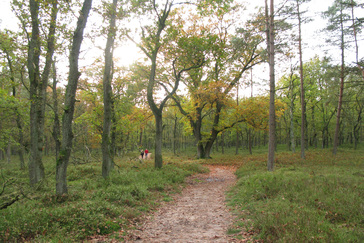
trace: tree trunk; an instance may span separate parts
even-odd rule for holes
[[[236,145],[235,154],[238,155],[239,149],[239,132],[237,128],[236,133]],[[237,108],[239,105],[239,81],[237,84],[237,98],[236,96]]]
[[[112,112],[112,119],[111,136],[111,148],[112,154],[114,157],[117,152],[116,139],[116,137],[117,133],[116,128],[117,121],[116,123],[115,109],[114,100],[112,100],[112,108],[111,106]],[[114,163],[112,163],[111,168],[112,170],[114,167]]]
[[[252,133],[253,131],[250,127],[248,130],[248,144],[249,154],[252,155],[252,142],[253,144],[252,137]]]
[[[80,74],[78,70],[78,62],[80,51],[81,44],[83,39],[83,34],[92,4],[92,0],[84,0],[83,6],[79,17],[77,23],[76,29],[74,33],[73,38],[71,50],[69,60],[70,61],[69,70],[68,83],[65,95],[65,101],[63,119],[62,136],[62,140],[60,153],[59,158],[56,165],[56,194],[60,196],[68,193],[66,177],[67,177],[67,167],[69,162],[69,158],[71,153],[73,137],[72,126],[75,105],[76,99],[75,99],[78,81]]]
[[[60,122],[58,110],[58,104],[57,85],[57,78],[55,62],[54,60],[53,65],[53,88],[52,92],[53,98],[54,120],[52,135],[54,139],[55,143],[56,161],[58,160],[59,156],[60,147],[61,143],[60,138],[61,133],[60,129]]]
[[[37,92],[38,90],[40,79],[39,65],[40,49],[39,24],[38,14],[39,12],[39,3],[35,0],[29,0],[31,17],[32,27],[32,32],[31,39],[29,44],[28,53],[28,64],[27,62],[30,85],[30,105],[31,103],[30,112],[30,155],[28,167],[29,169],[29,174],[30,184],[34,185],[44,178],[44,167],[42,161],[42,147],[38,123],[40,114],[39,113],[40,100]]]
[[[163,130],[162,113],[159,114],[161,115],[155,115],[156,128],[155,147],[155,167],[157,168],[161,168],[163,163],[162,154],[162,142]]]
[[[294,122],[293,118],[294,104],[293,87],[291,87],[291,96],[290,113],[290,138],[291,150],[294,154],[295,152],[295,146],[296,140],[295,142],[294,127]]]
[[[364,107],[364,106],[357,98],[357,102],[359,107],[358,106],[357,112],[358,110],[358,116],[354,125],[353,131],[354,139],[354,146],[355,150],[357,149],[360,139],[360,131],[362,120],[362,115]]]
[[[226,153],[225,152],[225,143],[224,136],[224,132],[222,132],[221,137],[221,146],[222,154]]]
[[[12,163],[11,162],[11,139],[9,136],[8,143],[6,151],[6,155],[8,164]]]
[[[103,157],[102,168],[102,175],[105,179],[108,177],[112,167],[113,161],[113,152],[111,146],[111,130],[113,113],[112,106],[112,88],[111,84],[113,71],[112,66],[113,48],[116,30],[115,27],[116,20],[116,16],[117,0],[113,0],[112,6],[110,10],[111,14],[110,23],[105,51],[105,63],[103,79],[104,99],[104,117],[102,139],[102,153]]]
[[[23,129],[21,115],[19,110],[16,106],[15,108],[16,118],[16,124],[17,124],[19,140],[18,139],[19,147],[18,151],[20,163],[20,168],[22,171],[25,167],[24,154],[24,142]],[[12,61],[10,56],[10,52],[9,54],[5,48],[6,57],[8,61],[10,71],[11,75],[10,78],[13,84],[13,88],[12,86],[13,92],[13,97],[16,98],[15,74],[14,73]]]
[[[177,127],[178,119],[176,115],[174,121],[173,136],[173,152],[175,156],[176,154],[176,147],[177,143],[176,145],[177,139]]]
[[[273,171],[274,169],[275,143],[275,139],[276,141],[275,134],[275,76],[274,65],[275,67],[274,60],[274,0],[270,0],[270,14],[268,17],[268,4],[266,0],[266,7],[267,27],[268,53],[269,59],[270,81],[270,96],[269,119],[269,135],[268,154],[268,158],[267,165],[268,171]]]
[[[306,113],[305,95],[304,82],[303,71],[302,50],[302,43],[301,24],[302,26],[301,19],[301,15],[299,2],[300,1],[296,0],[297,12],[298,17],[299,41],[299,53],[300,73],[301,93],[301,158],[305,160],[305,139],[306,137],[305,132],[306,134],[305,128],[306,128],[305,124],[306,118],[305,119]]]
[[[337,112],[335,133],[334,137],[333,150],[333,154],[335,155],[337,154],[337,150],[339,143],[340,122],[341,115],[341,111],[343,98],[344,84],[345,67],[345,63],[344,56],[345,58],[344,52],[345,48],[344,43],[344,29],[342,15],[342,7],[341,9],[340,20],[341,40],[341,62],[340,83],[339,98]]]

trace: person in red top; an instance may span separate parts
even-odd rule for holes
[[[149,153],[148,149],[145,149],[144,154],[146,156],[144,156],[147,160],[148,158],[148,153]]]

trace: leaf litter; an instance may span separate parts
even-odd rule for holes
[[[198,242],[238,242],[227,234],[228,229],[233,223],[233,216],[225,204],[225,192],[237,181],[234,173],[237,168],[229,166],[213,166],[209,165],[210,172],[205,174],[199,174],[186,178],[187,185],[183,190],[181,194],[175,195],[173,201],[164,203],[159,209],[151,215],[149,215],[137,225],[135,230],[129,232],[128,239],[126,242],[173,242],[177,243]]]

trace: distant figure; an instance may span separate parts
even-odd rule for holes
[[[142,159],[143,159],[144,153],[143,149],[142,151],[141,149],[141,154],[140,154]]]
[[[148,153],[149,153],[148,149],[145,149],[144,154],[145,152],[145,158],[148,159]]]

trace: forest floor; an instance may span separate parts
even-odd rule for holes
[[[226,206],[225,201],[225,192],[237,181],[234,173],[236,169],[230,166],[209,166],[210,173],[194,175],[186,179],[187,185],[180,194],[175,195],[172,201],[163,203],[159,209],[151,215],[145,216],[133,231],[129,232],[127,242],[226,242],[238,242],[226,233],[233,222],[233,215]]]

